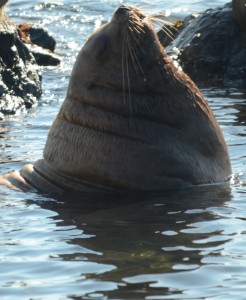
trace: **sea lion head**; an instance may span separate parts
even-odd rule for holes
[[[147,77],[151,69],[161,61],[163,56],[162,51],[163,49],[156,37],[156,34],[148,17],[135,7],[122,5],[116,11],[111,21],[102,27],[93,34],[89,38],[78,56],[77,61],[74,67],[68,90],[68,96],[73,98],[77,94],[79,98],[83,93],[83,89],[89,90],[93,94],[102,92],[102,89],[109,89],[112,91],[119,92],[124,101],[130,101],[130,96],[136,92],[146,92],[147,89],[150,92],[156,90],[151,79]]]
[[[149,18],[135,7],[122,5],[115,12],[110,22],[104,25],[91,35],[78,55],[71,75],[66,98],[50,130],[44,151],[44,159],[37,161],[34,165],[34,170],[50,181],[66,189],[81,189],[82,185],[116,189],[133,189],[137,190],[156,189],[168,189],[199,184],[227,181],[231,172],[229,158],[223,135],[209,107],[196,86],[182,71],[178,70],[166,53],[158,38]]]

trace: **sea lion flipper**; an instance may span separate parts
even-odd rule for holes
[[[23,166],[24,167],[20,170],[20,174],[24,179],[25,181],[29,183],[37,189],[43,192],[47,192],[52,193],[52,192],[59,193],[63,191],[57,186],[53,184],[47,180],[37,172],[35,170],[31,164],[27,164]]]

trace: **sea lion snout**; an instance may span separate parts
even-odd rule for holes
[[[146,16],[137,8],[131,5],[121,5],[115,12],[113,18],[113,19],[117,21],[117,22],[124,23],[124,24],[129,22],[129,20],[134,21],[132,20],[139,21],[143,20]]]
[[[121,5],[115,12],[113,18],[115,20],[118,22],[123,23],[127,22],[125,21],[129,18],[129,14],[130,16],[132,12],[132,7],[128,5]]]
[[[131,7],[126,5],[122,5],[116,10],[115,14],[124,14],[131,11]]]

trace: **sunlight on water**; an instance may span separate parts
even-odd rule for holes
[[[227,91],[223,90],[205,89],[203,93],[211,106],[222,128],[230,152],[234,175],[231,186],[218,186],[184,190],[168,194],[120,195],[114,194],[103,196],[83,195],[79,199],[69,195],[62,199],[31,193],[19,193],[0,187],[0,264],[1,268],[0,281],[0,299],[174,299],[222,299],[245,299],[246,257],[246,224],[245,219],[246,203],[245,152],[246,120],[245,95],[236,90]],[[42,156],[42,152],[50,125],[55,117],[65,96],[71,71],[76,55],[88,37],[96,28],[110,19],[114,10],[125,1],[20,1],[12,0],[7,11],[16,22],[31,22],[47,27],[57,40],[57,52],[63,59],[60,66],[43,68],[43,95],[38,105],[30,110],[8,117],[0,123],[1,173],[21,168],[24,163],[34,161]],[[127,1],[156,13],[166,13],[180,18],[190,13],[226,3],[226,1],[156,1],[146,1]]]

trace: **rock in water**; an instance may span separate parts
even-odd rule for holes
[[[244,31],[235,23],[232,11],[232,4],[228,2],[225,6],[207,10],[204,12],[187,17],[184,21],[185,27],[175,39],[167,48],[168,53],[175,57],[185,72],[201,87],[221,86],[242,88],[246,88],[246,31]],[[245,18],[246,21],[246,13]]]

